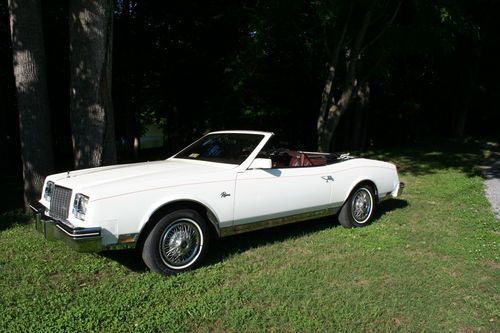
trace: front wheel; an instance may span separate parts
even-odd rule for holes
[[[142,257],[146,265],[154,272],[168,275],[189,270],[198,266],[202,261],[207,251],[209,242],[209,234],[205,220],[198,212],[188,209],[182,209],[168,214],[159,220],[146,239],[142,251]]]
[[[356,186],[342,207],[338,216],[338,219],[341,225],[347,228],[358,227],[362,227],[371,223],[375,209],[375,196],[373,186],[366,184]]]

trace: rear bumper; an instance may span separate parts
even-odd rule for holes
[[[70,247],[79,252],[98,252],[103,250],[102,242],[101,229],[100,227],[88,228],[72,227],[60,221],[50,218],[46,213],[46,208],[39,203],[34,203],[29,205],[35,215],[35,230],[43,235],[46,240],[62,240]]]

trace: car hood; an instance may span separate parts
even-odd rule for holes
[[[111,188],[116,188],[116,191],[122,191],[125,185],[128,189],[145,189],[154,187],[175,185],[179,183],[184,183],[188,180],[193,180],[201,178],[199,177],[207,178],[209,174],[217,175],[227,173],[227,170],[235,168],[235,165],[175,159],[168,159],[170,160],[119,165],[86,169],[57,174],[48,177],[48,180],[54,181],[57,185],[69,188],[85,194],[89,194],[93,193],[93,197],[99,196],[99,190],[104,190],[108,193]]]

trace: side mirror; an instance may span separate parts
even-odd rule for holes
[[[251,165],[250,165],[249,169],[271,169],[272,167],[272,163],[271,159],[265,158],[255,158]]]

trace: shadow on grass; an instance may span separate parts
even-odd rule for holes
[[[407,201],[403,199],[398,198],[394,199],[390,199],[382,202],[378,205],[374,215],[374,219],[375,219],[374,223],[388,212],[393,211],[400,209],[406,208],[409,204],[408,201]]]
[[[495,148],[493,144],[477,140],[470,140],[472,141],[462,143],[450,142],[430,144],[416,148],[412,147],[399,148],[380,151],[369,151],[360,155],[364,157],[378,159],[395,163],[398,167],[399,172],[417,176],[436,173],[437,171],[445,169],[455,169],[460,170],[470,177],[482,175],[480,166],[484,163],[483,151]]]
[[[210,255],[206,264],[212,264],[223,260],[235,254],[240,253],[253,248],[284,241],[288,239],[301,237],[334,227],[340,227],[336,217],[334,216],[301,222],[268,229],[265,229],[220,239],[213,247]],[[408,204],[407,200],[396,199],[381,202],[377,209],[374,217],[375,219],[374,223],[389,211],[405,208]]]
[[[485,164],[486,164],[484,169],[483,176],[486,179],[500,179],[500,152],[496,151],[498,152],[492,152],[487,160]]]
[[[227,237],[215,240],[212,244],[204,265],[206,266],[215,264],[235,254],[241,253],[253,248],[284,241],[288,239],[301,237],[330,228],[339,226],[336,217],[327,217],[286,225]],[[148,270],[142,260],[141,255],[138,250],[125,250],[123,251],[108,251],[101,254],[105,257],[118,262],[134,272],[143,272]],[[374,217],[375,219],[374,224],[377,220],[388,212],[407,207],[409,203],[405,200],[399,199],[392,199],[380,203]]]
[[[126,267],[130,270],[136,272],[144,272],[148,270],[142,259],[140,251],[133,249],[129,250],[105,251],[99,254],[102,256],[117,262]]]
[[[0,174],[0,184],[2,184],[3,191],[0,192],[0,218],[1,220],[4,214],[10,214],[14,210],[18,209],[22,209],[23,205],[23,183],[21,175],[13,174]],[[0,224],[3,222],[0,220]]]
[[[32,221],[31,220],[31,216],[27,215],[23,211],[19,209],[20,210],[16,210],[5,212],[0,214],[0,231],[2,231],[8,229],[17,225],[27,224]]]

